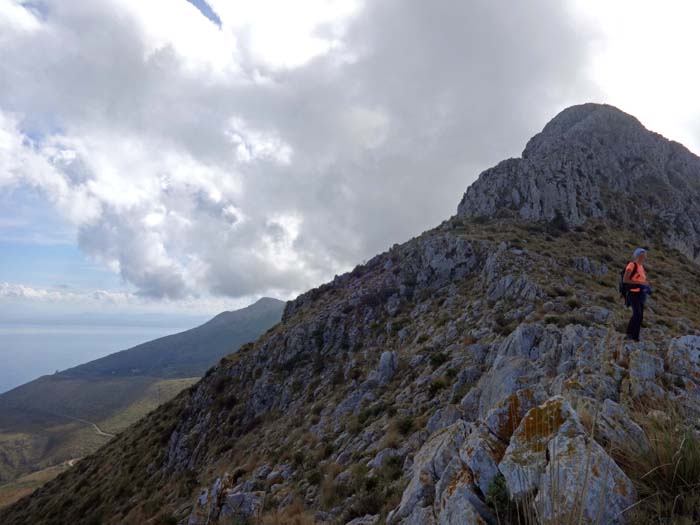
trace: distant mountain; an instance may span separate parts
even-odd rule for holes
[[[159,338],[64,371],[58,374],[65,377],[78,378],[120,377],[143,376],[167,378],[198,377],[225,355],[234,351],[243,344],[257,338],[260,334],[280,320],[285,303],[273,298],[262,298],[253,304],[239,310],[223,312],[200,326],[183,332]]]
[[[240,346],[255,339],[279,322],[286,303],[272,298],[263,298],[240,310],[223,312],[202,325],[180,333],[160,338],[53,375],[44,376],[0,395],[0,484],[29,472],[53,466],[93,452],[118,432],[195,382],[212,366],[224,356],[238,350]]]
[[[609,105],[587,104],[564,110],[529,142],[521,158],[508,160],[483,173],[467,190],[455,216],[287,303],[280,323],[220,362],[201,379],[33,494],[0,511],[2,524],[141,524],[222,525],[231,523],[356,525],[593,524],[700,523],[700,429],[700,302],[693,291],[700,282],[697,249],[700,236],[700,160],[681,146],[645,129],[636,119]],[[624,340],[629,311],[619,303],[618,273],[640,244],[649,246],[648,273],[656,288],[647,300],[642,342]]]

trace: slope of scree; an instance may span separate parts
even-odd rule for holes
[[[637,232],[604,215],[567,223],[570,209],[524,221],[517,217],[465,213],[464,200],[457,216],[288,303],[281,322],[258,339],[222,361],[200,381],[43,488],[0,513],[1,523],[351,523],[509,523],[514,512],[536,512],[544,524],[572,521],[558,512],[573,511],[578,523],[624,523],[643,490],[621,450],[648,450],[651,442],[640,419],[640,403],[675,403],[697,418],[700,413],[700,338],[694,333],[700,319],[700,301],[688,291],[699,285],[698,266],[677,249],[664,246],[666,231],[646,231],[644,241],[653,247],[647,270],[660,281],[648,304],[643,344],[626,344],[621,337],[628,312],[618,304],[617,271],[640,241]],[[479,180],[483,192],[488,176]]]

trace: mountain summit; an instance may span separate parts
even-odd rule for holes
[[[589,104],[566,109],[529,142],[521,158],[507,160],[481,174],[465,194],[456,216],[287,303],[280,323],[209,370],[202,380],[118,435],[110,443],[33,494],[0,512],[0,523],[211,524],[235,523],[360,525],[549,524],[698,523],[700,438],[695,422],[700,414],[700,300],[688,291],[700,283],[695,254],[697,243],[697,158],[682,147],[648,131],[633,118],[612,107]],[[643,341],[635,344],[622,338],[628,313],[617,301],[618,272],[642,238],[649,247],[648,274],[659,282],[648,302]]]
[[[520,158],[507,160],[482,173],[476,182],[468,188],[458,208],[458,215],[465,217],[516,217],[527,220],[552,220],[558,213],[571,225],[579,225],[589,218],[605,219],[639,231],[646,237],[660,231],[666,244],[697,260],[700,253],[700,160],[683,146],[648,130],[635,118],[612,106],[589,103],[568,108],[560,113],[529,141]]]

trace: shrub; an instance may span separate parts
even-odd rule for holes
[[[322,473],[317,469],[316,469],[311,472],[310,472],[306,478],[310,485],[319,485],[321,482],[323,478]]]
[[[401,435],[405,436],[409,434],[413,430],[414,426],[414,419],[410,416],[405,416],[396,421],[396,428]]]
[[[430,363],[433,369],[437,368],[443,364],[448,360],[448,355],[443,352],[438,352],[440,353],[435,353],[430,356]]]
[[[430,396],[433,397],[441,390],[445,388],[447,384],[445,380],[441,378],[438,378],[431,382],[428,391]]]
[[[499,524],[503,524],[520,523],[523,517],[517,504],[510,499],[507,491],[505,479],[503,475],[499,473],[494,479],[489,488],[486,495],[486,502],[490,507],[494,509]]]
[[[429,338],[428,334],[424,333],[423,333],[419,335],[417,339],[417,343],[420,344],[425,343]]]
[[[459,403],[466,394],[470,391],[473,386],[473,382],[465,382],[456,389],[452,394],[451,403]]]
[[[551,234],[555,235],[569,231],[569,226],[565,218],[560,210],[556,210],[554,216],[547,224],[547,228]]]
[[[550,290],[550,295],[555,296],[561,297],[565,297],[571,295],[572,291],[568,288],[564,288],[556,286]]]
[[[506,324],[497,326],[496,331],[501,335],[505,337],[509,335],[514,331],[517,326],[517,322],[513,321]]]
[[[383,483],[387,484],[400,478],[402,474],[403,459],[399,456],[392,456],[385,458],[377,474],[380,479]]]
[[[293,459],[293,463],[295,467],[299,467],[304,464],[305,459],[305,455],[303,451],[299,450],[294,454]]]
[[[581,302],[577,299],[573,298],[569,298],[566,303],[571,309],[575,309],[580,307],[581,306]]]
[[[375,419],[384,412],[385,408],[384,404],[380,402],[373,405],[372,406],[362,410],[358,415],[358,422],[363,426],[369,419]]]

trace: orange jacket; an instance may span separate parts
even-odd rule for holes
[[[645,270],[642,264],[633,262],[629,262],[624,270],[631,272],[634,270],[634,265],[637,264],[637,269],[636,273],[629,279],[633,282],[642,282],[642,283],[647,281]],[[640,292],[642,288],[632,288],[628,291],[633,292]]]

